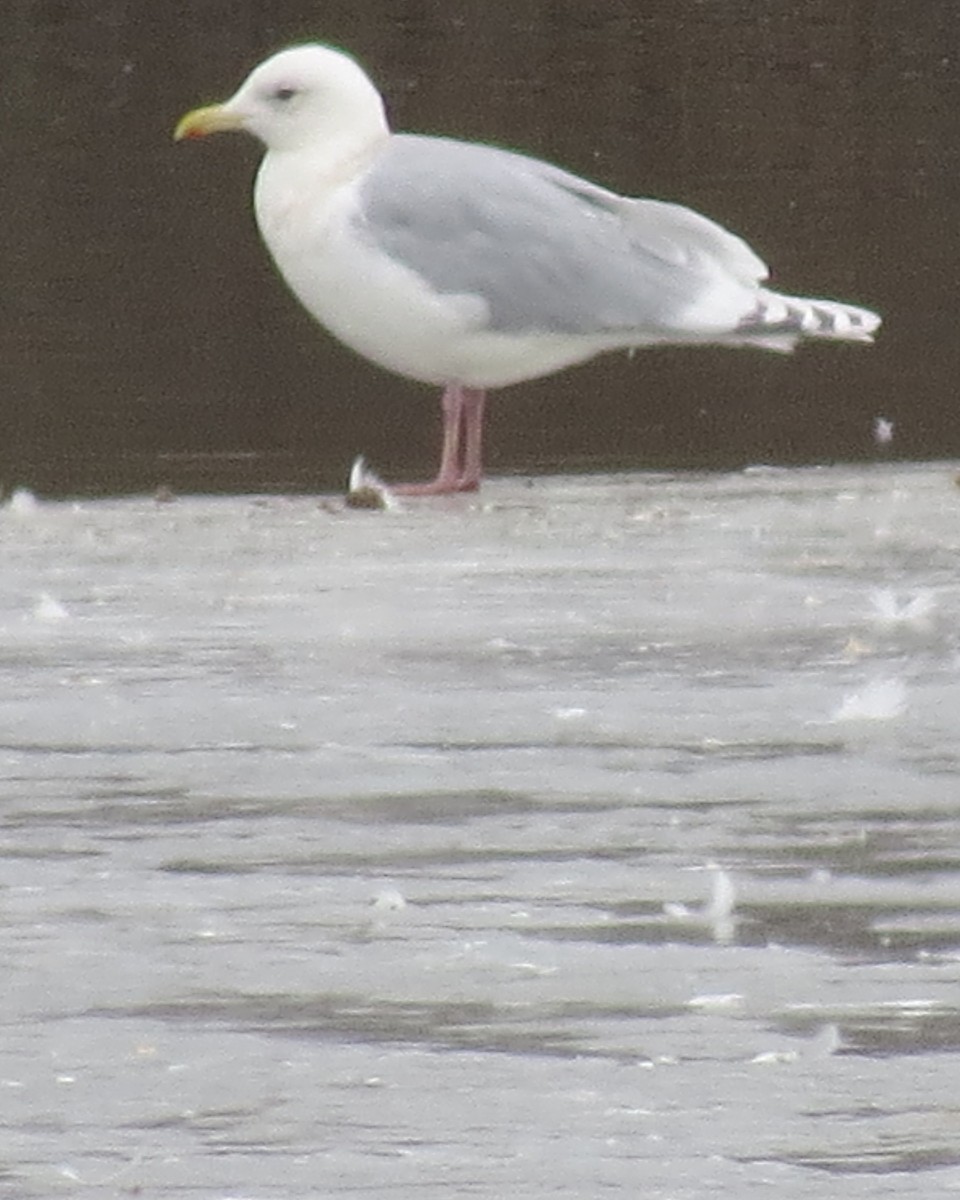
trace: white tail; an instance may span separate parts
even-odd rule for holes
[[[871,342],[875,331],[881,323],[881,318],[870,310],[834,301],[786,296],[762,290],[755,308],[737,327],[736,334],[747,341],[789,343],[805,337]]]

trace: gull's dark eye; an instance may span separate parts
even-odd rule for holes
[[[284,103],[292,99],[296,94],[296,89],[288,86],[281,86],[276,89],[273,94],[273,99],[278,101]]]

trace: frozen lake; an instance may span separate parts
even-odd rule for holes
[[[2,798],[0,1195],[12,1197],[450,1197],[690,1200],[712,1197],[924,1197],[960,1193],[960,497],[952,464],[490,481],[479,496],[411,503],[399,512],[359,512],[313,498],[195,498],[8,505],[0,511],[0,794]]]

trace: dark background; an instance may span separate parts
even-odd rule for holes
[[[395,127],[488,140],[540,155],[622,191],[682,201],[742,233],[772,265],[776,284],[788,291],[860,301],[883,312],[887,324],[876,347],[809,345],[791,359],[748,351],[659,350],[612,357],[495,395],[488,424],[491,471],[831,461],[875,456],[872,423],[879,414],[897,423],[892,455],[936,458],[960,454],[958,300],[960,265],[960,5],[954,0],[472,0],[3,0],[0,349],[0,482],[57,494],[155,488],[341,488],[352,456],[361,451],[390,476],[428,473],[436,464],[437,395],[361,362],[315,327],[275,277],[253,226],[248,192],[259,149],[242,137],[175,146],[169,132],[184,109],[229,95],[254,63],[292,40],[319,39],[343,45],[364,61],[385,93]]]

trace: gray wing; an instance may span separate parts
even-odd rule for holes
[[[669,333],[705,287],[725,273],[752,288],[767,274],[764,265],[741,240],[692,210],[659,201],[626,199],[542,162],[492,147],[413,135],[395,135],[361,183],[357,230],[393,258],[420,274],[439,293],[479,295],[487,303],[489,329],[513,333],[603,334],[636,331]]]

